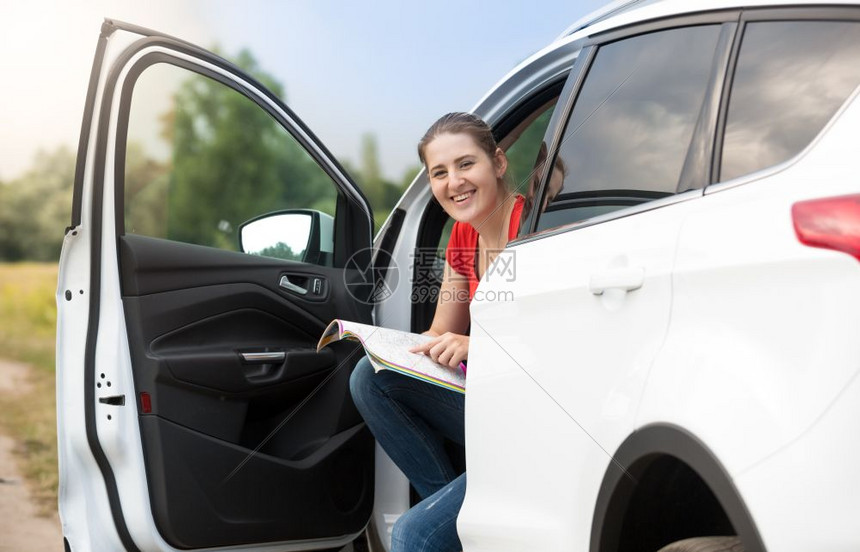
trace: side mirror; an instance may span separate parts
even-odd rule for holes
[[[239,229],[239,246],[241,251],[249,254],[302,262],[325,266],[332,266],[334,249],[333,237],[334,233],[334,219],[330,215],[310,209],[291,209],[269,213],[242,223]]]

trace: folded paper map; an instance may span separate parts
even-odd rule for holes
[[[459,368],[453,369],[433,361],[428,355],[410,352],[409,349],[434,339],[433,337],[353,322],[336,319],[331,322],[323,333],[317,346],[317,352],[330,343],[344,339],[360,342],[376,372],[383,370],[390,370],[465,394],[465,373]]]

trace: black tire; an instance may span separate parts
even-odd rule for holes
[[[739,538],[735,536],[714,536],[712,537],[699,537],[686,539],[671,543],[661,548],[658,552],[745,552],[743,544]]]

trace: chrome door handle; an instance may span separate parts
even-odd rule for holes
[[[307,294],[308,290],[290,281],[288,275],[284,275],[280,277],[279,286],[282,288],[300,295],[304,295]]]
[[[242,352],[240,354],[244,362],[249,363],[266,363],[283,362],[286,356],[286,353],[282,351],[275,351],[271,352]]]
[[[627,292],[639,289],[644,284],[644,268],[638,267],[634,268],[629,268],[610,270],[603,273],[592,275],[589,284],[589,291],[595,295],[602,295],[606,290],[613,289],[619,289]]]

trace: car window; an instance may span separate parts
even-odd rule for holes
[[[125,158],[124,200],[125,232],[229,250],[239,250],[238,230],[241,224],[268,212],[304,208],[334,215],[337,195],[336,185],[292,136],[273,118],[252,100],[220,82],[171,64],[158,63],[144,69],[134,86],[129,117],[128,139]],[[307,235],[285,236],[271,256],[282,258],[299,258],[307,242]]]
[[[553,98],[552,100],[537,110],[513,130],[510,134],[500,141],[500,147],[505,150],[508,161],[507,178],[512,191],[518,194],[526,195],[543,139],[558,98]]]
[[[860,82],[860,24],[851,22],[821,21],[752,22],[746,26],[732,86],[724,138],[720,180],[724,181],[780,163],[796,155],[811,142]]]
[[[586,219],[628,206],[675,194],[683,171],[688,148],[707,92],[720,31],[718,24],[669,30],[637,36],[599,47],[566,125],[546,191],[545,212],[539,216],[537,229],[541,230]]]

